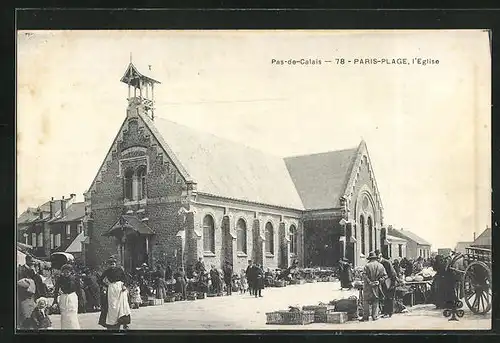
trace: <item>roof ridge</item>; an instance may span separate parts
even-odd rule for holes
[[[349,151],[353,151],[357,150],[357,147],[353,147],[355,148],[347,148],[336,150],[332,150],[307,154],[290,155],[285,157],[285,159],[295,158],[302,157],[311,156],[324,155],[332,153],[336,153]]]

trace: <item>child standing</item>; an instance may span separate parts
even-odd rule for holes
[[[140,287],[138,282],[134,282],[132,285],[132,287],[130,289],[130,295],[131,307],[135,309],[138,309],[140,306],[142,302],[142,300],[140,292]]]
[[[47,304],[48,300],[43,297],[39,297],[36,302],[36,307],[33,311],[31,317],[34,329],[41,329],[39,330],[48,329],[52,329],[52,324],[50,318],[48,317],[48,313]]]
[[[246,277],[246,273],[245,270],[242,269],[240,275],[240,294],[242,294],[246,293],[247,289],[248,289],[248,285]]]

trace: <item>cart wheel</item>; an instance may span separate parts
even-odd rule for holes
[[[459,300],[457,302],[457,309],[459,309],[463,307],[463,302]]]
[[[457,310],[457,315],[460,319],[461,318],[463,317],[465,312],[463,311],[465,310]]]
[[[447,309],[443,311],[444,318],[445,317],[447,318],[451,316],[451,311]]]
[[[468,307],[473,313],[480,314],[485,314],[491,310],[492,289],[491,286],[491,269],[483,262],[476,261],[469,264],[464,273],[463,279],[464,299]]]

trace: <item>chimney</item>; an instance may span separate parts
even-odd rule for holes
[[[49,204],[50,214],[50,218],[53,218],[54,216],[54,197],[51,197],[50,203]]]
[[[476,233],[474,230],[473,235],[473,241],[477,240],[476,239]]]
[[[65,205],[66,201],[64,196],[62,196],[62,199],[60,201],[61,217],[61,218],[65,216]]]

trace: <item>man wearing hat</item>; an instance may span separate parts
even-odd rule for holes
[[[387,277],[387,274],[382,264],[378,261],[378,257],[374,252],[370,252],[368,258],[368,263],[365,265],[363,275],[363,316],[361,321],[368,321],[371,314],[373,320],[377,320],[378,316],[379,300],[383,298],[381,290],[381,285]]]
[[[379,262],[383,265],[387,275],[387,277],[382,284],[382,289],[384,297],[383,305],[382,309],[383,317],[391,317],[394,311],[394,302],[396,286],[397,279],[397,275],[395,270],[392,264],[388,259],[384,258],[379,250],[376,250],[375,253],[379,258]]]

